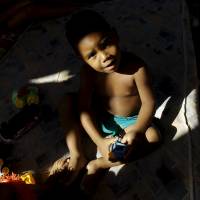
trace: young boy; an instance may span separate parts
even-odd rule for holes
[[[152,120],[154,116],[155,108],[155,101],[146,67],[143,61],[134,55],[126,52],[122,52],[119,45],[119,39],[117,34],[113,28],[109,25],[101,15],[91,10],[84,10],[74,15],[68,22],[66,26],[66,35],[69,42],[79,57],[85,64],[82,69],[81,74],[80,97],[80,115],[81,123],[83,127],[92,140],[96,145],[101,155],[100,157],[89,162],[87,166],[88,175],[92,175],[96,173],[101,169],[106,169],[118,165],[131,159],[143,155],[149,151],[152,145],[159,143],[160,137],[158,130],[152,126]],[[114,161],[110,161],[109,156],[109,146],[121,135],[121,142],[127,145],[128,151],[123,162],[119,160]]]

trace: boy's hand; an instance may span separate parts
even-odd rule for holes
[[[128,145],[132,145],[134,142],[138,142],[136,141],[140,138],[138,137],[142,134],[137,130],[134,129],[127,131],[124,135],[121,141],[123,143]]]
[[[109,148],[110,144],[115,142],[117,139],[113,137],[109,138],[104,138],[100,141],[98,145],[98,149],[100,152],[102,156],[103,157],[107,159],[109,159]]]
[[[126,159],[124,160],[129,160],[129,158],[138,146],[140,140],[144,134],[143,134],[137,130],[136,129],[132,129],[127,131],[126,132],[123,137],[121,141],[123,143],[128,145],[128,150],[124,158]]]

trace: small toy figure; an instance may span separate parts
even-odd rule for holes
[[[22,108],[26,105],[37,104],[39,104],[39,89],[35,86],[31,86],[28,85],[24,86],[17,91],[14,91],[12,95],[12,101],[13,103],[16,107],[21,109]]]

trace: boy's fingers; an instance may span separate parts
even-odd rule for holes
[[[114,137],[110,138],[109,141],[110,143],[114,143],[117,139]]]
[[[122,138],[121,141],[121,143],[125,143],[123,144],[127,143],[127,142],[126,138]]]

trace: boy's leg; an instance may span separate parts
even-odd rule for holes
[[[160,131],[156,128],[152,126],[148,128],[145,134],[147,140],[150,144],[154,144],[152,143],[156,144],[161,142],[161,136]]]
[[[147,153],[150,153],[157,149],[161,144],[162,142],[162,137],[160,132],[156,127],[152,126],[148,128],[145,134],[145,138],[147,142],[147,147],[146,149]]]
[[[98,158],[94,160],[93,160],[88,163],[86,169],[87,167],[87,175],[95,174],[98,170],[108,169],[112,167],[117,166],[123,163],[119,161],[115,162],[112,162],[108,160],[103,157],[99,157],[101,158]]]
[[[152,126],[147,129],[147,130],[144,137],[139,138],[135,144],[131,147],[126,157],[127,162],[133,161],[144,157],[148,155],[157,149],[160,145],[162,141],[161,135],[159,130],[155,127]]]
[[[68,169],[74,171],[78,171],[86,165],[86,160],[82,149],[81,138],[82,130],[80,126],[80,123],[78,118],[77,107],[75,102],[77,102],[76,95],[77,94],[68,94],[64,96],[64,97],[61,101],[58,110],[59,110],[60,122],[63,129],[64,127],[66,138],[66,143],[68,147],[70,155],[70,157],[68,165]]]

